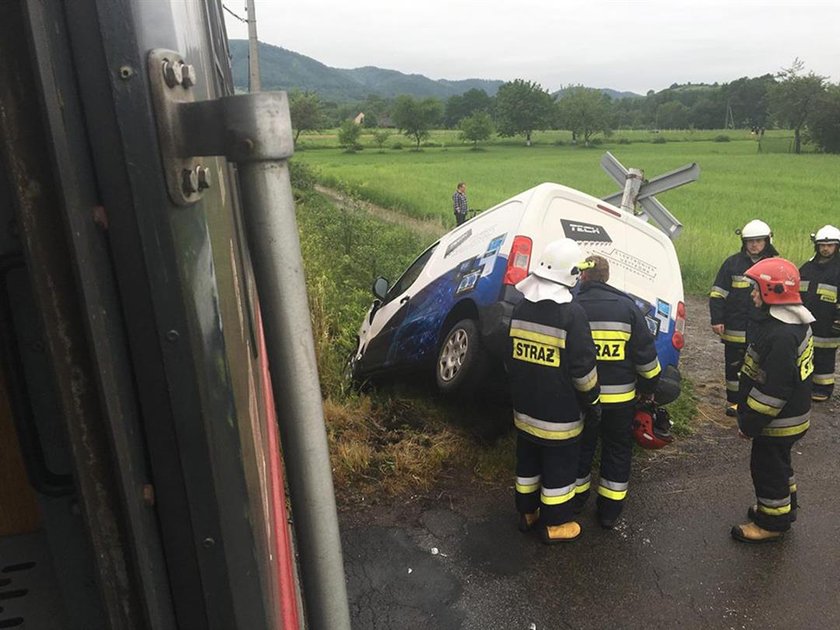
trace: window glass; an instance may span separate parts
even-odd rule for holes
[[[409,289],[412,284],[416,281],[422,271],[425,267],[438,244],[437,242],[418,257],[409,267],[395,283],[388,292],[385,299],[386,304]]]

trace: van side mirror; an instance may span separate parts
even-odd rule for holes
[[[372,289],[374,296],[383,301],[385,297],[389,288],[387,278],[381,277],[377,277],[373,284]]]

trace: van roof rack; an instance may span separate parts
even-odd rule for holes
[[[643,170],[633,168],[629,169],[623,166],[610,152],[606,152],[600,162],[603,169],[622,187],[622,191],[602,198],[604,200],[644,220],[650,220],[673,240],[681,233],[683,226],[662,203],[656,199],[655,195],[697,180],[701,170],[695,162],[649,180],[645,180]],[[642,207],[637,211],[637,204]]]

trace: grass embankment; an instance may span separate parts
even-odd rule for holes
[[[359,324],[372,300],[370,287],[377,274],[394,280],[423,248],[422,237],[406,227],[377,220],[353,203],[338,208],[313,190],[314,181],[306,169],[296,165],[292,168],[300,233],[329,442],[339,503],[346,503],[351,497],[401,494],[426,490],[444,470],[458,466],[475,472],[479,478],[498,481],[510,477],[512,449],[504,440],[486,439],[487,431],[478,421],[466,421],[457,408],[438,403],[423,394],[394,388],[360,394],[347,389],[343,374],[346,358],[354,347]]]
[[[776,245],[781,254],[799,265],[813,254],[809,234],[828,222],[837,222],[837,200],[840,196],[840,155],[758,153],[758,143],[745,132],[730,132],[732,142],[716,142],[710,136],[696,132],[700,140],[653,144],[649,142],[615,143],[615,138],[593,149],[539,142],[530,148],[505,144],[491,144],[476,152],[460,144],[426,148],[419,152],[370,149],[348,155],[338,148],[299,152],[295,159],[315,168],[324,184],[350,191],[362,198],[419,218],[435,217],[452,224],[451,196],[457,181],[467,181],[471,208],[486,209],[543,181],[562,183],[600,197],[618,191],[618,186],[600,169],[599,162],[604,151],[609,150],[627,167],[643,168],[650,178],[695,161],[702,167],[699,182],[662,194],[659,198],[686,227],[675,243],[681,263],[686,292],[699,293],[707,292],[723,259],[738,249],[740,242],[734,231],[753,218],[762,218],[773,227]]]
[[[340,504],[358,496],[394,495],[426,490],[444,474],[455,469],[470,471],[476,479],[497,483],[509,482],[513,469],[514,440],[508,410],[493,406],[453,404],[428,395],[429,390],[394,388],[362,394],[347,390],[343,375],[344,362],[355,345],[356,330],[372,299],[370,287],[377,274],[394,280],[423,248],[427,239],[408,227],[378,220],[353,203],[337,207],[313,190],[314,178],[307,168],[294,163],[293,170],[302,251],[305,265],[329,443]],[[686,395],[671,407],[678,434],[685,434],[695,405],[688,389]]]

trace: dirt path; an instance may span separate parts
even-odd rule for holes
[[[320,185],[315,185],[316,191],[328,198],[332,203],[340,207],[357,207],[386,222],[407,227],[419,235],[427,237],[432,243],[454,226],[445,226],[441,219],[429,219],[423,220],[410,217],[398,211],[387,208],[365,201],[354,200],[343,193]]]

